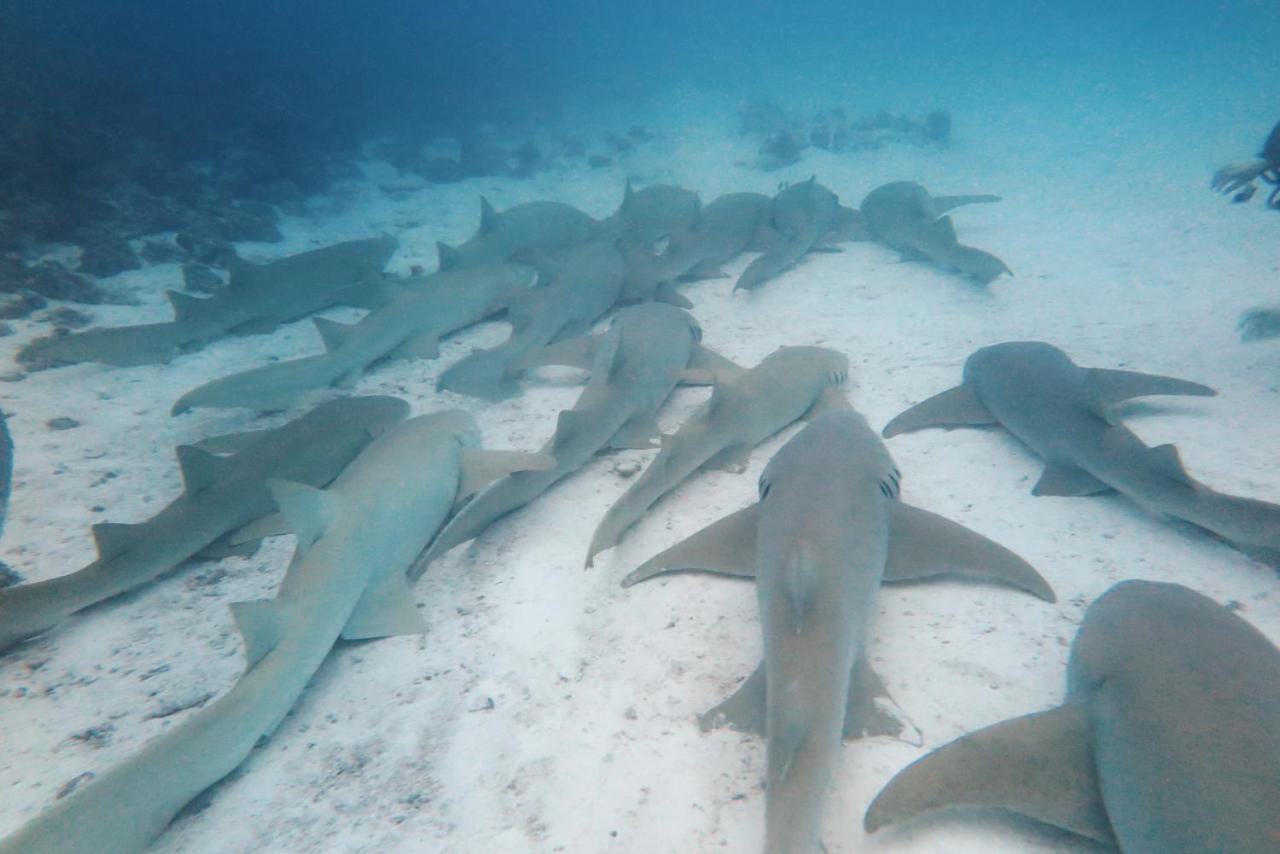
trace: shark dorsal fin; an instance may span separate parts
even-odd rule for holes
[[[199,492],[225,476],[233,463],[230,459],[216,455],[192,445],[184,445],[176,448],[176,454],[184,485],[184,490],[188,493]]]
[[[902,823],[918,815],[948,806],[1002,808],[1105,843],[1116,844],[1098,784],[1094,758],[1092,729],[1087,708],[1075,702],[1043,712],[1009,720],[967,735],[930,753],[901,772],[876,796],[866,813],[863,824],[869,833],[890,825]]]
[[[557,423],[550,453],[554,456],[560,452],[574,440],[584,421],[592,417],[587,411],[575,409],[562,410],[557,417]]]
[[[246,663],[245,672],[251,670],[273,649],[277,646],[282,635],[282,621],[280,617],[280,607],[277,601],[265,599],[232,603],[230,607],[235,623],[244,640]]]
[[[1164,475],[1174,480],[1189,486],[1196,486],[1197,484],[1186,471],[1176,447],[1171,444],[1164,444],[1150,448],[1145,452],[1145,458],[1154,468]]]
[[[625,182],[623,199],[620,206],[620,210],[626,211],[631,203],[634,194],[634,190],[632,180],[628,177]]]
[[[464,448],[462,452],[462,470],[458,490],[458,498],[476,494],[498,478],[517,471],[545,471],[553,469],[556,464],[555,457],[545,453],[531,454],[526,452]]]
[[[91,530],[100,560],[108,560],[119,555],[133,546],[140,538],[142,525],[120,523],[104,522],[93,525]]]
[[[446,271],[458,268],[461,264],[462,260],[462,256],[460,252],[457,248],[442,242],[437,241],[438,261],[438,271]]]
[[[500,216],[485,196],[481,196],[480,201],[481,213],[479,229],[479,235],[485,235],[489,234],[497,229],[500,223]]]
[[[208,314],[207,304],[211,300],[202,298],[198,298],[184,292],[173,290],[167,290],[166,296],[173,309],[175,322],[186,322]]]
[[[321,317],[313,317],[312,321],[321,338],[327,352],[331,352],[340,349],[350,337],[357,324],[345,324]]]
[[[952,220],[949,215],[944,215],[928,226],[929,230],[945,245],[951,246],[958,243],[958,237]]]
[[[227,258],[226,265],[229,274],[228,289],[240,292],[254,290],[259,287],[260,276],[259,272],[262,266],[245,261],[238,257]]]
[[[299,550],[306,549],[319,538],[336,518],[342,502],[332,493],[296,482],[278,479],[267,479],[267,486],[274,501],[292,533],[297,537]]]
[[[422,633],[426,630],[425,622],[417,608],[404,573],[395,571],[374,581],[366,588],[343,629],[341,636],[347,640],[361,640]]]

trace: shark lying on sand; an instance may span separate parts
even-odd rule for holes
[[[883,443],[855,411],[824,412],[779,450],[761,475],[759,503],[715,523],[647,563],[624,581],[624,587],[670,569],[698,569],[756,577],[765,661],[732,697],[702,717],[703,730],[723,725],[767,736],[766,851],[772,854],[805,854],[819,850],[824,801],[841,754],[842,738],[899,734],[905,725],[881,706],[890,699],[866,656],[867,628],[875,612],[875,594],[882,581],[900,581],[952,573],[991,576],[1054,602],[1051,587],[1023,559],[959,525],[897,501],[900,475]]]
[[[504,515],[524,505],[579,468],[605,447],[625,448],[652,447],[660,433],[654,416],[679,380],[706,383],[719,376],[731,376],[742,369],[701,346],[701,328],[685,311],[666,305],[651,303],[621,309],[607,333],[589,338],[568,339],[532,355],[524,364],[567,364],[591,369],[591,379],[574,407],[559,414],[555,435],[541,451],[555,459],[555,467],[546,471],[514,473],[492,484],[449,521],[415,570],[415,578],[438,556],[473,538]]]
[[[286,716],[339,638],[357,640],[423,632],[424,626],[407,585],[405,572],[452,508],[472,455],[481,455],[480,467],[489,464],[475,448],[479,429],[466,413],[448,412],[406,420],[377,439],[324,491],[292,481],[273,480],[269,487],[298,546],[276,599],[233,604],[233,613],[245,643],[246,671],[229,691],[146,745],[140,752],[83,785],[0,844],[0,854],[96,851],[125,854],[145,849],[191,799],[238,767],[262,738],[270,736]],[[498,457],[510,468],[509,455]]]
[[[498,347],[469,355],[445,371],[437,382],[439,389],[491,400],[503,399],[518,393],[519,362],[527,354],[547,344],[582,334],[615,304],[621,292],[624,274],[623,258],[611,243],[593,242],[570,248],[553,259],[543,258],[539,261],[539,285],[529,289],[508,306],[508,318],[513,326],[510,338]]]
[[[499,214],[482,196],[480,226],[475,236],[457,247],[437,243],[439,257],[438,268],[442,271],[479,267],[502,263],[532,251],[548,252],[562,250],[591,239],[600,228],[600,224],[587,214],[568,204],[550,201],[538,201],[517,205]]]
[[[1183,467],[1174,445],[1146,446],[1131,430],[1109,421],[1109,405],[1146,395],[1214,396],[1214,389],[1183,380],[1128,371],[1080,368],[1059,348],[1043,342],[1010,342],[981,348],[965,363],[963,384],[914,406],[892,420],[883,430],[886,437],[924,428],[1000,424],[1044,459],[1047,467],[1033,490],[1034,495],[1079,496],[1096,494],[1115,489],[1149,510],[1189,521],[1248,551],[1270,556],[1280,547],[1280,505],[1219,493],[1192,479]]]
[[[864,822],[868,832],[907,821],[927,811],[949,806],[1001,808],[1114,846],[1126,854],[1207,854],[1280,851],[1280,651],[1261,633],[1226,608],[1183,586],[1128,580],[1113,587],[1089,607],[1071,650],[1066,701],[1061,706],[985,728],[932,752],[898,774],[869,806]]]
[[[235,258],[230,264],[229,286],[205,300],[177,291],[167,292],[176,317],[172,322],[133,326],[100,328],[32,341],[16,357],[30,370],[93,361],[121,367],[167,362],[179,352],[191,351],[227,334],[262,334],[273,330],[279,325],[339,304],[375,309],[389,298],[393,290],[380,274],[398,246],[394,238],[388,236],[340,243],[261,264],[251,264]]]
[[[674,185],[656,184],[635,191],[629,179],[625,187],[623,200],[617,212],[601,224],[603,235],[617,237],[626,236],[643,243],[652,243],[672,234],[687,231],[698,222],[701,210],[701,200],[695,192]]]
[[[218,542],[225,535],[276,510],[265,484],[267,478],[285,478],[318,487],[328,483],[378,434],[408,415],[408,403],[392,397],[356,397],[329,402],[278,428],[215,438],[202,445],[179,447],[178,458],[184,480],[184,492],[153,518],[138,524],[103,523],[92,528],[100,557],[90,565],[70,574],[0,590],[0,651],[49,629],[73,613],[147,583]],[[231,449],[236,453],[224,458],[212,452]]]
[[[440,338],[489,317],[523,294],[535,274],[531,267],[508,263],[433,274],[400,292],[386,304],[350,326],[319,318],[314,320],[327,349],[323,354],[271,364],[215,380],[189,391],[173,405],[173,415],[198,407],[243,407],[260,410],[285,409],[313,389],[352,384],[366,367],[382,358],[436,358]]]
[[[848,359],[843,354],[817,346],[781,347],[755,367],[739,375],[716,381],[711,398],[672,435],[664,437],[660,451],[643,473],[605,514],[594,533],[587,557],[587,566],[592,566],[595,555],[618,544],[624,532],[657,501],[703,465],[742,472],[750,449],[807,414],[814,414],[844,401],[842,388],[848,373]]]
[[[734,290],[754,290],[794,265],[807,253],[821,247],[839,219],[839,203],[836,194],[824,186],[816,183],[816,177],[785,188],[772,201],[770,215],[772,226],[777,235],[777,244],[752,261],[739,277]]]
[[[931,196],[923,187],[913,182],[900,181],[887,184],[872,190],[863,200],[860,208],[872,238],[914,260],[926,260],[944,268],[956,270],[984,285],[1004,274],[1012,275],[1007,266],[992,254],[958,243],[953,222],[946,212],[961,205],[996,202],[1001,197],[992,195]]]

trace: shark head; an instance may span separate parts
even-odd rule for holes
[[[849,373],[849,363],[846,354],[820,346],[783,346],[770,357],[786,365],[798,379],[802,377],[819,377],[825,386],[842,386],[847,382]]]

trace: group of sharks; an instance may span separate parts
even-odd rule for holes
[[[523,373],[549,364],[579,368],[589,380],[535,453],[483,450],[475,418],[455,409],[410,418],[408,403],[393,397],[340,397],[274,429],[211,437],[176,451],[185,489],[146,523],[95,525],[98,559],[76,573],[0,590],[0,651],[47,631],[75,613],[154,580],[192,557],[245,554],[270,535],[293,534],[297,549],[276,597],[231,606],[244,642],[246,669],[231,689],[126,760],[84,784],[0,844],[0,852],[141,851],[199,793],[233,771],[279,725],[337,641],[423,632],[409,586],[436,560],[543,494],[611,448],[657,448],[648,465],[603,516],[585,553],[588,567],[661,500],[706,467],[743,472],[753,447],[802,422],[765,468],[756,501],[642,563],[621,581],[624,588],[674,571],[702,571],[756,580],[764,660],[733,695],[699,719],[704,730],[729,726],[767,739],[765,850],[775,854],[820,850],[825,802],[845,739],[901,733],[908,725],[867,656],[878,585],[953,574],[987,579],[1053,604],[1051,584],[1023,558],[976,532],[901,500],[903,478],[883,439],[933,427],[1000,425],[1046,461],[1036,495],[1081,496],[1115,491],[1154,512],[1192,523],[1256,557],[1280,558],[1280,505],[1218,493],[1187,474],[1172,445],[1149,447],[1119,422],[1114,405],[1146,395],[1213,395],[1207,386],[1161,375],[1077,366],[1064,351],[1043,342],[1008,342],[979,349],[965,362],[963,383],[906,410],[877,434],[847,400],[848,356],[818,345],[781,347],[748,369],[711,350],[677,285],[713,275],[740,253],[756,251],[734,289],[756,289],[814,253],[866,238],[986,283],[1010,271],[995,255],[959,243],[947,211],[996,196],[932,196],[916,183],[898,182],[874,189],[855,210],[812,178],[769,196],[734,192],[704,206],[692,192],[668,184],[627,191],[617,213],[601,221],[559,202],[533,202],[499,213],[483,201],[480,230],[461,246],[441,246],[438,272],[402,283],[381,276],[396,243],[388,238],[342,244],[265,265],[236,264],[226,293],[192,307],[177,297],[175,322],[46,338],[23,351],[28,363],[156,363],[228,332],[253,333],[340,302],[371,308],[355,325],[316,320],[327,352],[212,381],[182,396],[174,413],[201,407],[289,408],[326,385],[348,385],[380,358],[434,358],[442,337],[503,312],[513,329],[506,343],[462,358],[441,375],[439,388],[486,399],[513,396]],[[1126,581],[1091,606],[1073,647],[1067,700],[1060,708],[992,727],[929,754],[890,782],[865,814],[869,832],[946,805],[999,806],[1130,851],[1280,851],[1280,650],[1228,609],[1177,585]],[[668,436],[659,431],[657,415],[679,384],[712,386],[707,400]],[[591,330],[618,306],[604,331]]]

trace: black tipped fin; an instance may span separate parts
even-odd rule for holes
[[[1025,591],[1045,601],[1054,602],[1056,597],[1050,585],[1033,567],[1015,553],[951,520],[900,502],[891,502],[890,507],[890,539],[884,575],[885,582],[900,582],[950,574],[998,580]]]
[[[1216,390],[1201,384],[1176,378],[1130,371],[1095,368],[1088,370],[1085,381],[1087,395],[1094,410],[1103,410],[1107,407],[1137,397],[1159,395],[1216,396]]]
[[[262,599],[233,603],[229,605],[235,622],[244,640],[246,661],[245,671],[252,670],[261,659],[277,646],[282,636],[282,623],[279,604],[274,600]]]
[[[740,731],[764,736],[766,731],[766,698],[767,682],[763,661],[729,698],[699,717],[699,725],[703,732],[725,727]]]
[[[1032,491],[1032,495],[1039,496],[1077,497],[1100,494],[1111,491],[1112,487],[1083,469],[1063,463],[1048,463]]]
[[[932,397],[908,409],[890,421],[883,431],[883,436],[887,438],[903,433],[935,427],[949,428],[963,426],[974,426],[996,424],[997,420],[980,401],[970,386],[962,384]]]
[[[662,573],[686,571],[698,571],[750,578],[755,577],[756,534],[759,515],[758,503],[723,518],[655,556],[630,573],[622,582],[622,587],[629,587]]]
[[[864,828],[869,832],[910,819],[925,812],[949,806],[1002,808],[1102,842],[1116,844],[1098,786],[1092,750],[1092,736],[1087,710],[1080,704],[1072,704],[1004,722],[964,737],[930,753],[895,776],[875,798],[864,816]]]

